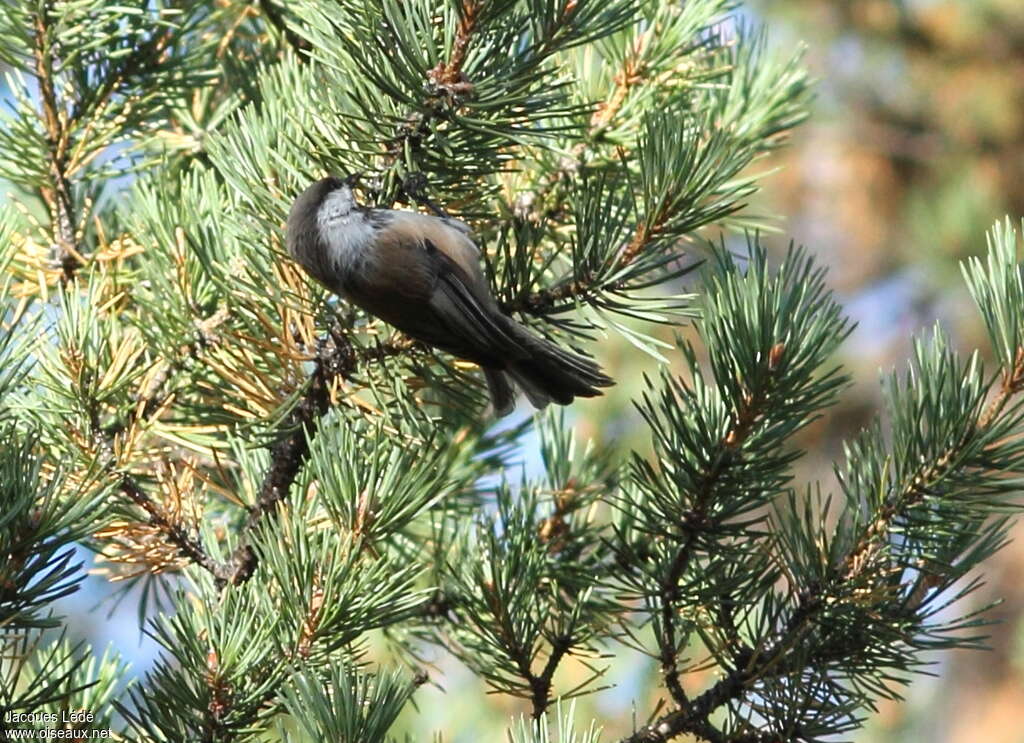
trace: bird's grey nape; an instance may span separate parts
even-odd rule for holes
[[[349,216],[355,208],[356,204],[352,190],[348,185],[344,184],[328,192],[322,201],[317,211],[318,222],[322,227],[325,222]]]

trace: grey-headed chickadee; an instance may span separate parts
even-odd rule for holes
[[[575,398],[601,395],[599,388],[615,384],[593,361],[562,349],[537,336],[499,310],[479,265],[479,250],[471,238],[468,226],[456,220],[407,211],[369,208],[355,202],[351,181],[329,176],[310,185],[294,202],[287,221],[287,250],[308,273],[327,288],[416,339],[479,365],[483,370],[496,413],[504,416],[514,407],[514,379],[535,407],[542,408],[552,401],[565,405]]]

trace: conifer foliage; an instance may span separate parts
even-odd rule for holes
[[[847,380],[833,356],[850,329],[810,250],[771,259],[755,238],[709,245],[701,236],[738,235],[759,222],[740,210],[761,185],[761,160],[803,120],[810,86],[796,55],[772,49],[729,0],[220,0],[210,3],[13,0],[0,9],[0,61],[6,70],[0,168],[6,194],[0,214],[0,730],[53,726],[32,713],[87,709],[98,727],[137,741],[387,741],[425,683],[445,680],[421,658],[426,647],[458,657],[491,692],[520,699],[523,717],[506,722],[515,743],[596,742],[613,726],[631,743],[691,736],[708,741],[824,740],[857,729],[879,699],[896,696],[934,650],[981,645],[983,619],[960,600],[978,585],[977,565],[1003,545],[1024,462],[1024,283],[1016,261],[1020,238],[1009,222],[992,229],[988,254],[963,268],[992,341],[994,364],[956,354],[939,329],[919,342],[907,370],[886,380],[887,410],[847,447],[835,495],[793,481],[794,435],[837,400]],[[548,413],[513,427],[492,425],[478,370],[403,337],[315,286],[283,252],[283,223],[294,195],[325,174],[359,174],[365,202],[412,210],[430,202],[471,223],[501,308],[561,344],[600,354],[620,338],[630,354],[616,367],[628,394],[636,357],[661,363],[634,400],[654,454],[578,442],[561,416]],[[80,587],[90,549],[102,573],[141,595],[139,621],[164,649],[153,669],[136,678],[119,658],[71,641],[53,602]],[[663,701],[633,722],[583,719],[570,700],[620,681],[606,674],[609,655],[649,655],[663,686]],[[667,344],[665,328],[693,324],[697,334]],[[532,480],[511,465],[526,456],[544,465]]]

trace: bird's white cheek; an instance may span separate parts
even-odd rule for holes
[[[349,216],[328,221],[320,225],[322,239],[327,246],[329,263],[339,275],[345,276],[358,269],[368,260],[372,260],[372,252],[370,248],[373,236],[373,229],[358,215]]]

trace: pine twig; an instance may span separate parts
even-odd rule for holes
[[[218,575],[218,582],[236,585],[246,582],[255,570],[258,560],[249,540],[254,529],[267,518],[275,514],[278,505],[286,499],[301,467],[308,458],[316,423],[330,408],[330,388],[335,378],[349,378],[356,368],[356,358],[350,343],[339,328],[333,328],[329,335],[321,340],[315,368],[311,375],[306,393],[285,421],[283,428],[287,433],[272,447],[270,467],[264,477],[257,501],[250,509],[243,527],[241,541],[231,556],[224,572]]]
[[[43,189],[42,196],[49,209],[54,227],[54,236],[64,282],[70,281],[81,262],[75,234],[73,204],[70,184],[67,177],[67,155],[70,136],[65,117],[61,113],[55,87],[54,72],[54,51],[47,37],[48,31],[46,10],[35,15],[34,33],[34,48],[35,68],[49,152],[50,188]]]
[[[928,483],[942,475],[960,451],[990,426],[1013,396],[1024,389],[1024,348],[1018,350],[1013,368],[1004,373],[998,394],[982,413],[975,424],[956,442],[950,445],[934,462],[922,463],[917,475],[911,481],[907,489],[889,496],[871,521],[869,528],[850,552],[844,563],[846,578],[852,578],[869,562],[868,558],[889,533],[896,518],[902,513],[921,502],[929,490]]]
[[[740,665],[694,700],[689,706],[681,706],[620,741],[620,743],[662,743],[685,733],[695,734],[712,743],[726,740],[719,734],[701,732],[713,712],[723,705],[741,696],[752,682],[768,673],[780,675],[790,671],[784,660],[785,655],[819,612],[828,605],[822,594],[806,592],[801,595],[798,604],[780,632],[776,641],[753,661]],[[1014,368],[1006,372],[998,394],[981,414],[971,431],[933,463],[923,464],[920,474],[913,479],[909,488],[887,500],[879,515],[851,549],[843,563],[846,567],[838,579],[840,584],[852,581],[867,562],[865,555],[887,534],[893,522],[899,515],[920,502],[928,490],[929,482],[945,474],[944,462],[948,462],[977,435],[993,424],[1012,396],[1024,390],[1024,351],[1019,351]],[[757,734],[731,739],[757,743],[773,741],[775,737]]]
[[[455,91],[457,87],[467,84],[463,72],[470,42],[477,25],[482,4],[476,0],[463,0],[461,17],[458,24],[450,58],[446,61],[439,62],[437,66],[428,73],[429,80],[442,89],[448,91]]]
[[[733,423],[721,440],[714,464],[706,474],[697,493],[690,518],[682,526],[688,531],[685,540],[678,550],[661,584],[660,598],[662,603],[661,611],[662,635],[659,639],[661,671],[672,698],[681,709],[685,709],[690,702],[680,682],[679,675],[674,603],[677,597],[678,585],[690,562],[698,533],[710,527],[705,509],[712,503],[716,488],[727,468],[734,464],[733,454],[749,437],[769,398],[769,393],[764,389],[750,398],[734,415]]]
[[[33,55],[43,121],[49,153],[49,171],[51,183],[40,193],[51,215],[54,239],[62,272],[62,282],[67,283],[85,262],[75,229],[76,218],[70,177],[83,166],[78,154],[71,152],[71,134],[84,118],[95,115],[103,109],[127,78],[157,63],[161,54],[166,50],[174,34],[172,27],[167,27],[144,43],[139,44],[118,65],[116,71],[100,81],[85,97],[75,100],[68,113],[58,95],[55,68],[59,62],[54,44],[48,37],[49,31],[47,9],[35,14]]]
[[[531,700],[532,710],[532,716],[534,720],[539,720],[550,704],[550,696],[553,677],[558,665],[571,648],[570,642],[565,637],[557,637],[553,642],[550,655],[540,675],[538,676],[530,672],[527,678],[532,690]]]
[[[478,0],[463,0],[461,17],[458,24],[451,54],[448,60],[443,60],[426,73],[428,88],[433,90],[421,109],[411,113],[393,138],[386,144],[385,167],[390,167],[400,161],[407,146],[414,150],[418,149],[422,141],[430,134],[432,125],[443,115],[445,104],[472,93],[474,85],[464,76],[463,69],[471,41],[477,26],[482,5]]]
[[[225,571],[224,565],[213,559],[199,540],[195,538],[179,523],[168,515],[165,509],[146,493],[135,479],[126,472],[118,472],[117,485],[119,492],[148,514],[148,523],[157,528],[166,540],[177,548],[180,555],[187,558],[216,577]],[[89,412],[90,432],[97,447],[101,454],[105,469],[110,473],[115,472],[114,433],[101,426],[98,413],[93,405]]]
[[[627,287],[625,282],[619,281],[595,284],[581,279],[574,279],[548,289],[544,289],[514,300],[499,303],[501,310],[507,314],[520,312],[535,315],[544,315],[565,302],[576,300],[584,300],[595,293],[619,291]],[[667,208],[653,219],[639,223],[630,242],[623,247],[617,265],[624,267],[631,265],[659,235],[669,215]]]
[[[212,558],[199,540],[193,538],[180,524],[169,518],[165,511],[144,492],[134,478],[126,474],[121,474],[118,484],[119,491],[149,515],[149,523],[158,528],[165,538],[177,547],[181,555],[215,576],[224,570],[222,564]]]
[[[335,328],[327,337],[321,339],[315,368],[311,375],[306,393],[281,427],[286,433],[272,447],[270,467],[264,477],[256,504],[251,507],[242,528],[240,543],[226,562],[220,562],[212,558],[201,543],[190,536],[186,530],[169,518],[161,507],[151,499],[131,476],[121,473],[119,481],[119,491],[149,514],[149,523],[159,529],[168,541],[178,547],[180,554],[211,574],[220,586],[241,584],[248,580],[256,569],[258,559],[250,543],[251,533],[265,518],[274,514],[279,503],[286,499],[293,483],[309,454],[317,420],[325,414],[331,405],[329,391],[335,378],[350,378],[359,363],[373,363],[414,351],[418,344],[399,341],[385,344],[357,356],[339,329]],[[168,378],[164,373],[140,400],[148,411],[159,406],[170,393],[162,389]],[[107,454],[108,461],[112,461],[113,452],[111,437],[124,427],[109,426],[101,430],[97,416],[93,416],[94,436],[100,436],[99,445]]]

